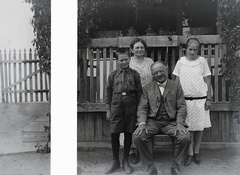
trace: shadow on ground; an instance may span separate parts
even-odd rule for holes
[[[196,165],[193,161],[191,165],[185,167],[181,165],[181,174],[186,175],[240,175],[240,148],[219,148],[217,149],[201,149],[201,156],[202,162],[200,165]],[[112,152],[110,148],[78,148],[78,175],[103,175],[106,168],[110,166],[110,163],[112,159]],[[156,163],[156,166],[158,170],[158,175],[171,175],[170,170],[172,163],[172,151],[167,149],[161,150],[159,148],[154,150],[154,159]],[[133,166],[134,170],[133,175],[142,175],[146,174],[146,167],[139,163]],[[113,173],[113,175],[119,175],[126,174],[122,168]],[[121,156],[123,152],[121,148]]]

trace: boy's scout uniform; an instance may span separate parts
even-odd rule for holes
[[[108,81],[106,89],[106,93],[105,102],[107,106],[108,107],[106,108],[111,110],[111,133],[120,133],[126,131],[132,133],[134,132],[135,128],[136,117],[137,107],[141,97],[142,89],[140,77],[139,73],[135,70],[134,70],[129,67],[127,69],[123,69],[123,70],[119,68],[111,73],[108,78]]]

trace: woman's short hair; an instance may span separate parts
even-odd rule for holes
[[[194,42],[197,43],[198,43],[199,47],[200,50],[200,41],[196,38],[189,38],[186,43],[185,49],[186,48],[187,49],[189,47],[190,43]]]
[[[135,38],[130,45],[130,47],[132,50],[134,46],[137,42],[141,42],[144,46],[146,51],[147,49],[147,45],[145,41],[143,39],[139,38]]]

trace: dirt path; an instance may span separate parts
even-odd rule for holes
[[[187,167],[182,167],[182,174],[187,175],[240,175],[240,149],[232,148],[224,148],[219,149],[201,149],[202,165],[197,165],[194,163]],[[21,154],[4,155],[0,155],[0,175],[50,175],[50,154],[28,153],[19,153]],[[82,148],[78,150],[78,175],[103,175],[106,168],[110,166],[112,155],[111,149],[107,148]],[[154,157],[158,171],[159,171],[158,175],[170,175],[170,169],[172,162],[172,152],[168,150],[162,151],[156,148],[154,152]],[[146,172],[146,168],[139,163],[133,166],[134,170],[133,175],[144,175]],[[125,174],[122,168],[112,174],[115,175],[121,175]],[[121,154],[122,156],[122,149]]]
[[[24,153],[14,154],[0,155],[0,175],[50,175],[50,154],[44,154],[32,152],[30,153]]]
[[[240,175],[240,149],[232,148],[220,148],[218,149],[201,149],[201,157],[202,161],[201,165],[197,165],[193,163],[189,166],[186,167],[182,166],[181,169],[182,174],[187,175]],[[103,175],[106,168],[110,166],[110,163],[112,158],[112,154],[111,149],[107,148],[82,148],[78,150],[78,175]],[[168,150],[161,151],[159,149],[154,151],[154,157],[158,171],[158,175],[171,175],[170,170],[172,163],[172,152]],[[146,167],[142,166],[140,163],[133,165],[134,169],[133,175],[142,175],[146,174]],[[121,168],[112,175],[120,175],[125,174],[124,170]],[[120,154],[122,156],[122,149]]]

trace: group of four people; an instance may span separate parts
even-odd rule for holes
[[[144,56],[147,48],[145,41],[139,38],[135,38],[130,46],[133,55],[131,58],[127,48],[118,48],[116,52],[117,64],[117,69],[110,73],[107,84],[105,101],[107,109],[107,118],[110,122],[111,132],[111,141],[113,156],[113,161],[111,166],[104,174],[110,174],[120,168],[119,151],[120,146],[119,139],[120,133],[124,133],[124,154],[122,162],[122,166],[127,174],[131,174],[134,171],[129,162],[129,153],[133,139],[139,153],[142,164],[148,166],[147,175],[157,175],[157,170],[154,164],[153,156],[149,144],[149,140],[155,135],[162,133],[173,137],[174,141],[174,155],[173,164],[171,168],[171,174],[176,175],[180,173],[180,164],[189,165],[193,161],[199,165],[201,161],[199,151],[202,135],[204,128],[211,127],[209,111],[211,103],[211,74],[206,59],[198,55],[200,44],[198,38],[189,38],[186,44],[186,56],[180,58],[177,63],[173,72],[176,77],[175,80],[168,79],[168,65],[160,61],[153,62],[153,60]]]

